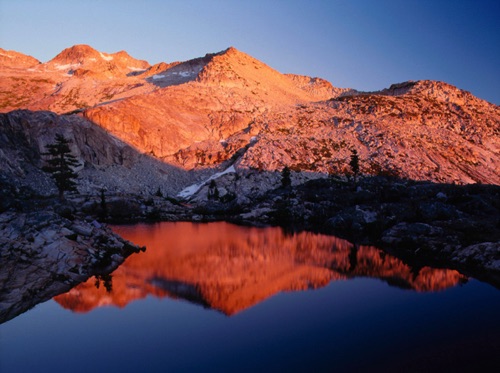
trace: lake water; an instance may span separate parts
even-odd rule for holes
[[[0,326],[0,372],[310,372],[333,371],[337,372],[482,371],[500,371],[500,292],[492,286],[466,277],[453,270],[411,267],[373,247],[355,246],[338,238],[310,233],[286,234],[279,228],[251,228],[222,223],[199,224],[187,223],[160,223],[149,225],[120,226],[113,228],[124,237],[147,248],[146,252],[133,255],[108,278],[92,279]]]

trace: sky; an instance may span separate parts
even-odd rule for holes
[[[500,105],[500,0],[250,0],[83,0],[0,0],[0,47],[30,55],[45,63],[64,49],[76,44],[87,44],[102,52],[112,53],[124,49],[133,57],[146,60],[150,63],[182,61],[220,51],[232,46],[256,58],[282,73],[291,73],[324,78],[336,86],[368,91],[384,89],[394,83],[412,80],[429,79],[447,82],[490,102]]]

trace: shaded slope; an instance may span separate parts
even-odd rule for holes
[[[180,189],[189,179],[183,171],[143,154],[110,134],[98,126],[77,115],[59,116],[50,112],[34,112],[18,110],[7,114],[0,114],[0,173],[18,187],[27,187],[43,195],[55,192],[54,185],[49,175],[41,170],[46,145],[54,142],[55,134],[62,134],[71,141],[70,147],[73,154],[82,166],[78,168],[78,189],[83,194],[98,195],[103,188],[108,192],[151,195],[161,186],[165,192],[171,193]]]

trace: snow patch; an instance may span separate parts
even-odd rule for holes
[[[182,71],[173,71],[168,73],[175,75],[179,75],[183,77],[189,77],[195,74],[194,72]]]
[[[113,59],[113,57],[111,56],[105,56],[103,53],[99,52],[101,57],[105,60],[108,61],[114,60]]]
[[[167,77],[164,75],[154,75],[153,74],[152,79],[155,80],[161,79]]]
[[[55,69],[59,70],[63,70],[72,69],[77,67],[81,65],[79,64],[67,64],[63,65],[55,64]]]
[[[182,198],[186,198],[190,197],[196,193],[204,184],[204,182],[199,184],[194,184],[182,190],[178,195],[178,197]]]
[[[142,71],[140,72],[146,71],[145,69],[136,67],[128,66],[127,67],[128,69],[132,71]]]
[[[11,55],[0,53],[0,56],[4,56],[9,58],[13,58]]]
[[[183,198],[187,198],[192,196],[193,195],[206,184],[212,180],[214,180],[226,174],[231,173],[236,173],[234,166],[231,166],[225,170],[221,172],[216,173],[206,180],[196,184],[187,187],[181,191],[178,195],[178,197]]]

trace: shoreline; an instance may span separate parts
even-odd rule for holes
[[[131,253],[138,252],[142,249],[123,239],[106,226],[95,221],[89,222],[78,219],[70,220],[62,217],[54,211],[45,211],[23,212],[7,211],[0,214],[0,256],[2,263],[0,274],[0,282],[2,290],[0,294],[0,325],[58,294],[65,292],[94,275],[108,274],[119,266]]]
[[[425,266],[453,269],[500,289],[500,234],[495,219],[500,191],[500,186],[447,186],[408,182],[404,187],[391,181],[369,180],[360,181],[354,191],[351,185],[323,178],[290,188],[277,188],[247,204],[239,204],[237,200],[223,202],[210,200],[178,201],[170,197],[152,196],[146,198],[132,195],[108,196],[104,216],[98,197],[73,195],[63,202],[53,198],[19,198],[10,200],[10,206],[0,213],[0,257],[2,261],[0,280],[3,290],[0,294],[0,324],[96,275],[106,275],[113,271],[131,254],[145,250],[115,234],[107,224],[128,224],[185,221],[196,223],[223,221],[234,224],[257,227],[278,226],[290,233],[307,231],[335,236],[360,245],[373,245],[413,266]]]

